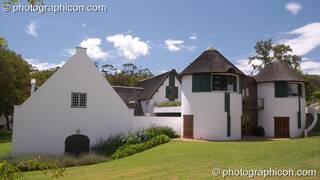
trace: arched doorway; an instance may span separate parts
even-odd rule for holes
[[[80,134],[73,134],[75,135],[68,136],[65,141],[65,153],[68,154],[75,155],[77,156],[83,153],[88,153],[89,151],[90,141],[88,137],[84,135]]]

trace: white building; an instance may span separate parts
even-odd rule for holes
[[[263,103],[263,108],[259,109],[258,114],[258,124],[264,128],[267,137],[298,137],[302,135],[305,128],[306,117],[305,116],[305,107],[306,103],[305,100],[304,79],[298,75],[285,64],[276,61],[269,64],[263,69],[260,72],[256,77],[257,87],[257,97],[260,102]]]
[[[135,112],[135,115],[156,116],[181,116],[181,84],[180,79],[176,71],[174,69],[172,70],[143,80],[137,83],[135,87],[114,86],[114,88],[122,99],[127,104],[129,108],[134,108]],[[163,106],[164,103],[168,104],[171,102],[175,106]]]
[[[183,71],[181,74],[182,78],[182,98],[183,134],[184,137],[189,138],[213,140],[226,140],[241,139],[241,127],[242,105],[242,100],[240,81],[243,78],[244,74],[215,49],[211,48],[203,53],[187,67]]]
[[[14,113],[13,138],[13,153],[49,153],[60,154],[66,152],[89,150],[89,145],[94,143],[102,137],[107,137],[112,134],[117,134],[126,132],[131,130],[131,124],[133,116],[133,111],[129,109],[102,75],[86,54],[86,49],[77,47],[76,54],[53,75],[35,92],[20,106],[15,106]],[[84,146],[79,149],[73,149],[72,144],[79,141]]]

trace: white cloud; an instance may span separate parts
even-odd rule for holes
[[[38,37],[38,34],[36,30],[37,28],[35,22],[34,23],[33,21],[29,23],[26,28],[25,32],[30,35],[34,37]]]
[[[192,34],[189,38],[189,39],[194,40],[198,39],[197,38],[197,34]]]
[[[82,27],[84,28],[88,25],[86,23],[82,23]]]
[[[39,70],[45,70],[57,67],[61,67],[65,62],[66,61],[63,61],[59,63],[55,64],[55,63],[44,62],[40,62],[40,61],[35,59],[25,58],[26,61],[34,67]]]
[[[302,5],[298,3],[294,2],[291,2],[286,4],[286,9],[294,15],[297,15],[299,12],[300,11],[302,10]]]
[[[183,47],[184,41],[180,40],[176,40],[168,39],[166,40],[165,41],[165,48],[169,50],[171,52],[176,52],[182,49]]]
[[[101,38],[88,38],[84,40],[80,43],[81,48],[82,47],[87,48],[87,52],[88,56],[94,60],[102,59],[103,60],[107,58],[108,57],[108,53],[104,51],[101,47],[101,42],[102,42]],[[74,54],[74,50],[67,49],[66,52]]]
[[[106,40],[111,43],[113,43],[113,45],[120,53],[123,56],[129,60],[134,60],[140,56],[144,56],[148,54],[149,52],[150,47],[148,43],[143,41],[141,41],[139,37],[134,37],[131,35],[117,34],[115,35],[106,37]]]
[[[310,23],[286,33],[286,37],[278,41],[278,43],[288,44],[293,49],[293,53],[301,56],[306,54],[313,50],[314,49],[320,46],[320,22],[315,22],[317,23]]]
[[[253,60],[250,65],[249,63],[249,59],[241,59],[234,65],[238,68],[243,72],[248,75],[254,75],[258,73],[258,70],[254,70],[251,66],[251,64],[257,65],[261,65],[262,62],[258,60]]]
[[[301,70],[305,73],[311,74],[315,74],[320,75],[320,62],[311,60],[304,60],[306,61],[302,61],[301,64]]]

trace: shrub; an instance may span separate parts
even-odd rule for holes
[[[162,134],[155,137],[150,140],[145,142],[146,143],[127,145],[123,146],[116,151],[112,156],[112,159],[118,159],[132,155],[143,151],[149,149],[153,147],[164,143],[169,142],[170,138],[166,135]]]
[[[164,101],[166,102],[162,102],[156,105],[158,107],[168,107],[181,106],[181,102],[179,101]]]
[[[264,136],[265,134],[264,128],[260,126],[255,130],[255,133],[254,131],[255,136]]]
[[[105,140],[101,140],[93,146],[92,150],[99,154],[102,154],[106,156],[109,156],[116,152],[116,150],[123,146],[143,143],[157,136],[162,135],[166,135],[171,138],[175,138],[178,137],[174,131],[169,127],[163,127],[153,126],[148,128],[135,131],[126,135],[120,134],[121,135],[111,136]]]
[[[0,162],[0,179],[7,180],[9,180],[23,177],[22,173],[18,168],[13,165],[8,163],[7,161],[2,161],[4,162]]]

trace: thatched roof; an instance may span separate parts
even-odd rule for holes
[[[180,79],[176,71],[174,69],[172,70],[159,75],[155,76],[152,77],[141,81],[136,84],[137,87],[141,87],[144,88],[143,92],[142,92],[140,97],[138,98],[141,100],[151,99],[152,97],[168,77],[170,74],[174,74],[178,79],[180,82]]]
[[[181,75],[193,74],[198,73],[206,73],[210,72],[217,73],[223,73],[227,72],[234,73],[239,75],[243,75],[245,74],[241,71],[228,60],[219,52],[215,49],[211,48],[202,53],[201,55],[182,71]]]
[[[144,89],[140,87],[136,87],[118,86],[113,86],[114,89],[125,103],[127,104],[129,108],[134,108],[130,106],[130,105],[139,100],[139,98]],[[130,103],[131,101],[132,103]]]
[[[263,82],[282,81],[291,81],[304,82],[304,79],[290,68],[289,67],[289,66],[279,61],[275,61],[271,63],[266,65],[259,73],[259,74],[255,77],[257,82]]]

